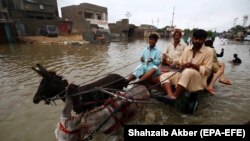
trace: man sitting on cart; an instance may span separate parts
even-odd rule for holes
[[[183,52],[179,60],[179,64],[183,70],[182,72],[178,72],[174,74],[176,72],[169,72],[165,73],[160,76],[160,81],[162,82],[162,86],[165,92],[168,96],[170,99],[175,100],[182,94],[186,91],[193,92],[195,92],[201,90],[205,90],[203,89],[207,87],[207,79],[211,71],[212,64],[213,60],[213,50],[210,48],[206,47],[203,45],[207,37],[207,32],[201,29],[198,29],[194,31],[192,39],[192,46],[187,47]],[[172,86],[176,87],[175,91],[173,91]]]

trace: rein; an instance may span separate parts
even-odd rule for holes
[[[100,91],[110,95],[114,97],[115,99],[119,99],[126,102],[135,103],[150,103],[148,104],[152,103],[154,104],[157,102],[151,102],[140,99],[135,99],[127,98],[125,94],[124,96],[122,95],[116,94],[108,91],[104,88],[97,87],[96,89]],[[135,95],[131,95],[134,96],[138,94],[133,94]],[[140,94],[142,93],[141,91]]]
[[[138,60],[136,61],[126,65],[114,70],[100,76],[99,78],[105,76],[114,72],[121,69],[136,63],[140,61],[141,60]],[[89,81],[86,81],[80,84],[81,85],[82,85],[88,82]],[[104,86],[110,85],[109,84],[115,83],[113,82],[109,83]],[[95,78],[96,79],[99,77]],[[118,79],[118,81],[119,81],[119,80]],[[115,82],[116,82],[116,81],[115,80]]]
[[[65,96],[61,97],[59,97],[57,96],[65,92],[65,90],[67,94],[67,90],[70,84],[66,87],[66,88],[57,94],[53,97],[52,98],[48,98],[44,97],[45,101],[50,104],[50,101],[54,101],[53,102],[56,106],[55,100],[61,99],[66,97]],[[97,92],[97,89],[95,88],[93,89],[81,92],[75,93],[77,94],[72,94],[71,97],[82,95],[93,92]],[[101,77],[103,76],[107,76],[105,75],[111,74],[111,73],[126,67],[136,63],[139,62],[138,60],[136,61],[124,66],[109,72],[110,73],[107,73],[101,76]],[[109,85],[119,81],[123,79],[122,77],[121,79],[119,79],[115,81],[109,83],[102,86],[100,87],[105,87]],[[87,81],[80,84],[81,85],[82,85],[86,83],[87,83]],[[126,77],[129,76],[128,74]],[[132,84],[127,84],[130,85]],[[114,88],[113,90],[115,90]]]
[[[148,89],[152,89],[152,88],[157,86],[161,84],[163,82],[167,80],[179,72],[180,72],[185,68],[183,67],[179,69],[171,75],[158,83],[148,88]]]
[[[115,81],[114,81],[102,86],[103,87],[110,85],[111,84],[115,83],[115,82],[117,82],[123,79],[122,78]],[[129,66],[129,65],[133,64],[139,61],[133,62],[133,63],[126,65],[122,68]],[[142,64],[139,68],[142,68],[143,66]],[[109,74],[115,71],[112,71],[108,73]],[[129,74],[127,76],[125,76],[125,78],[129,76]],[[131,83],[127,85],[132,85]],[[121,69],[121,68],[117,69],[118,70]],[[145,64],[145,62],[143,64]],[[147,64],[148,65],[148,64]],[[116,71],[116,70],[115,70]]]
[[[159,82],[160,82],[146,89],[149,90],[159,85],[163,82],[167,80],[179,72],[181,72],[184,69],[184,67],[177,70],[176,72],[174,72],[173,74],[166,78],[167,78]],[[140,94],[144,92],[144,90],[143,91],[141,91],[134,95],[137,95]],[[143,82],[143,81],[140,81],[140,82]],[[145,81],[145,80],[144,81]],[[136,83],[135,84],[136,84]],[[129,90],[128,90],[129,91]]]
[[[66,95],[68,91],[68,88],[70,84],[66,87],[65,88],[65,89],[60,92],[53,97],[52,98],[48,98],[44,97],[45,101],[50,104],[50,103],[52,100],[55,105],[56,105],[55,100],[61,99],[66,97],[65,96],[61,97],[58,97],[58,96],[66,91]],[[87,93],[101,91],[107,94],[109,94],[111,93],[107,91],[103,88],[102,90],[101,87],[98,87],[100,88],[94,88],[90,90],[82,92],[79,92],[75,94],[72,94],[71,97],[87,94]],[[149,90],[159,85],[163,82],[167,80],[173,76],[177,73],[182,71],[185,68],[181,68],[179,69],[174,73],[167,78],[156,84],[148,88],[148,90]],[[117,80],[113,82],[107,84],[103,86],[102,87],[104,87],[111,84],[116,82],[120,80],[121,79]],[[141,82],[137,82],[131,83],[128,85],[132,84],[136,84],[144,81],[139,81]],[[135,95],[139,94],[145,91],[140,91],[142,92],[139,92],[136,94]],[[116,95],[111,95],[114,96],[116,97]],[[113,88],[112,90],[114,90]],[[130,100],[129,102],[131,102]]]
[[[67,98],[64,96],[60,97],[58,96],[64,93],[65,92],[67,93],[65,95],[69,94],[68,93],[68,89],[70,84],[69,85],[65,87],[65,89],[60,92],[53,97],[49,98],[44,97],[45,101],[48,102],[49,105],[52,100],[53,102],[56,106],[55,100],[62,99],[63,98]]]

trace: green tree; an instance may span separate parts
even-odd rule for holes
[[[231,28],[231,32],[232,31],[235,33],[239,32],[244,30],[244,27],[240,25],[236,25],[236,26]]]
[[[208,37],[213,37],[214,35],[213,31],[209,30],[207,31]]]

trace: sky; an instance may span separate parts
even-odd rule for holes
[[[245,26],[250,25],[250,0],[57,0],[59,12],[59,15],[61,15],[61,7],[64,7],[72,5],[78,5],[81,3],[89,3],[108,8],[108,23],[114,23],[122,19],[127,18],[126,13],[130,13],[129,22],[130,24],[134,24],[139,27],[142,24],[150,24],[160,28],[171,25],[172,21],[174,26],[181,29],[186,29],[201,28],[206,30],[210,30],[219,32],[226,31],[235,25],[243,25],[243,16],[247,15],[249,17]]]

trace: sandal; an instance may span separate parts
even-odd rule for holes
[[[208,88],[206,89],[213,97],[215,94],[215,89],[213,88]]]
[[[219,80],[219,82],[224,84],[227,85],[232,85],[232,84],[230,80]]]

